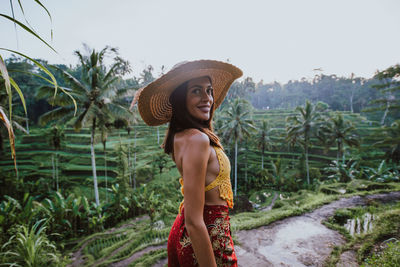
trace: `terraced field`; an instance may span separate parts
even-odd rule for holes
[[[92,171],[90,155],[90,133],[88,129],[84,129],[78,133],[70,128],[65,128],[64,146],[57,152],[50,145],[49,131],[45,129],[32,129],[30,135],[18,135],[16,141],[17,160],[20,179],[34,181],[41,177],[50,178],[54,176],[54,170],[57,166],[60,184],[69,187],[79,186],[83,191],[92,192]],[[114,183],[117,175],[118,147],[122,146],[126,148],[126,156],[130,162],[129,166],[132,178],[136,168],[136,177],[138,183],[149,181],[148,174],[145,169],[150,167],[160,151],[159,147],[164,137],[166,126],[161,126],[157,128],[144,125],[140,122],[130,134],[123,130],[115,130],[108,136],[105,154],[102,143],[98,139],[95,147],[97,172],[99,184],[100,194],[105,194],[105,188]],[[274,150],[265,152],[266,169],[271,168],[266,160],[279,158],[295,161],[301,156],[302,150],[298,147],[292,150],[285,143],[285,118],[294,112],[289,110],[260,110],[253,113],[253,118],[256,122],[266,118],[273,129],[272,137]],[[361,155],[365,161],[373,161],[382,153],[369,150],[371,145],[378,139],[370,134],[379,127],[375,122],[371,122],[358,114],[343,112],[345,118],[351,120],[357,129],[357,133],[362,137]],[[324,153],[323,146],[313,145],[310,152],[310,166],[318,168],[326,167],[330,161],[336,159],[336,148],[332,146],[328,153]],[[245,163],[251,165],[261,165],[261,152],[254,145],[239,151],[239,173],[241,173]],[[5,152],[0,158],[1,175],[15,175],[12,161],[9,156],[9,149],[6,143]],[[234,151],[224,144],[229,156]],[[173,167],[173,163],[168,157],[167,162],[167,167]],[[58,154],[58,165],[54,159]]]
[[[49,140],[49,131],[45,129],[32,129],[30,135],[18,135],[16,141],[17,160],[19,173],[19,177],[28,182],[34,182],[41,178],[50,181],[48,187],[55,189],[54,172],[56,166],[58,170],[58,179],[61,187],[72,191],[77,190],[90,198],[93,198],[93,188],[92,171],[90,155],[90,133],[88,129],[84,129],[78,133],[67,127],[64,132],[64,146],[57,152],[51,146]],[[168,237],[169,225],[161,225],[151,228],[149,218],[144,217],[133,219],[118,227],[90,236],[79,242],[74,241],[70,244],[75,247],[71,266],[149,266],[155,264],[162,264],[166,256],[165,243]],[[156,174],[150,174],[150,169],[158,169],[154,164],[161,151],[159,147],[164,137],[166,126],[155,128],[140,123],[129,134],[123,130],[115,130],[109,134],[105,154],[102,143],[98,139],[95,147],[97,171],[100,194],[100,198],[104,200],[106,195],[106,188],[115,183],[118,174],[119,152],[120,146],[126,150],[124,156],[129,161],[130,179],[133,188],[133,178],[136,178],[136,184],[152,182],[152,177]],[[265,152],[265,168],[271,168],[267,160],[281,158],[293,162],[297,162],[302,153],[301,148],[295,148],[293,152],[287,146],[285,140],[285,118],[293,113],[288,110],[269,110],[267,111],[256,111],[253,116],[255,122],[266,118],[273,129],[271,138],[273,142],[274,150]],[[379,127],[376,123],[368,121],[358,114],[344,113],[345,118],[350,119],[354,124],[362,140],[361,154],[364,161],[377,161],[376,156],[383,153],[369,150],[371,145],[378,140],[370,134]],[[325,155],[322,146],[313,145],[310,155],[310,167],[321,168],[326,167],[329,162],[336,159],[336,148],[332,147]],[[243,176],[245,164],[261,166],[261,152],[253,145],[239,151],[239,177]],[[243,219],[238,215],[232,224],[233,230],[248,229],[252,225],[264,225],[270,218],[254,218],[247,216]],[[9,149],[6,145],[6,153],[1,156],[0,161],[1,175],[15,177],[13,162],[9,157]],[[179,175],[171,159],[167,157],[166,168],[172,178]],[[229,157],[233,151],[228,145],[224,144]],[[249,217],[251,221],[244,226],[239,226]]]
[[[57,165],[60,186],[72,187],[78,186],[84,191],[91,191],[93,183],[92,178],[92,170],[90,154],[90,133],[88,129],[83,129],[78,133],[70,128],[66,128],[64,132],[63,145],[59,151],[55,151],[50,144],[50,131],[45,129],[32,129],[30,135],[18,135],[16,139],[16,148],[19,177],[27,181],[33,181],[43,177],[51,180],[54,175],[54,170]],[[106,151],[104,152],[102,143],[98,139],[95,146],[97,172],[100,194],[105,194],[106,183],[109,185],[115,183],[115,179],[118,173],[117,168],[118,155],[117,150],[119,146],[125,147],[127,151],[130,163],[130,167],[133,175],[133,169],[136,168],[138,173],[145,167],[150,165],[157,150],[157,130],[143,125],[138,125],[135,130],[137,132],[135,141],[133,131],[129,134],[125,131],[121,130],[112,132],[107,139],[106,147]],[[5,152],[0,159],[0,163],[1,175],[6,175],[15,176],[13,162],[9,157],[9,147],[5,146]],[[160,127],[160,134],[164,133],[166,127]],[[54,159],[58,156],[58,165]],[[137,152],[135,162],[135,150]],[[137,182],[143,182],[139,178]],[[167,164],[173,164],[173,161]]]

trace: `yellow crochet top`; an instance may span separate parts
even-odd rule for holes
[[[215,150],[218,159],[219,165],[219,172],[215,180],[213,181],[205,187],[205,192],[206,192],[218,186],[219,186],[219,192],[222,199],[226,200],[229,208],[233,208],[233,195],[231,183],[230,178],[230,171],[231,169],[229,159],[220,147],[212,146]],[[181,185],[181,189],[182,197],[184,194],[183,179],[182,176],[179,180]],[[183,201],[182,201],[179,208],[180,213],[183,205]]]

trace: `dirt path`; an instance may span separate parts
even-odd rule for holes
[[[400,200],[400,192],[392,192],[387,194],[380,194],[363,197],[357,196],[349,198],[343,198],[321,207],[309,213],[299,216],[287,218],[259,228],[250,230],[236,232],[235,234],[239,243],[235,247],[239,262],[239,266],[289,266],[293,267],[300,266],[323,266],[323,263],[330,254],[334,246],[344,244],[345,240],[338,232],[329,229],[321,224],[322,221],[333,215],[336,209],[365,205],[369,200],[387,201]],[[120,262],[115,263],[110,266],[127,266],[135,260],[144,254],[161,248],[165,248],[166,244],[155,246],[151,246],[135,253],[130,257]],[[338,266],[349,267],[359,265],[355,261],[355,255],[353,251],[348,251],[342,254],[341,259]],[[82,255],[82,249],[92,240],[88,240],[78,251],[74,253],[75,259],[73,263],[68,266],[82,266],[84,262]],[[162,259],[153,266],[159,267],[163,266],[167,263],[167,259]],[[132,221],[127,224],[120,227],[119,229],[128,227],[136,221]],[[272,207],[271,205],[264,209],[268,210]],[[272,203],[275,201],[277,196],[274,196]],[[110,233],[117,229],[109,229]]]
[[[329,229],[321,224],[322,220],[326,219],[334,214],[335,209],[365,205],[366,201],[373,200],[388,201],[400,199],[400,192],[393,192],[386,194],[381,194],[362,197],[357,196],[349,198],[344,198],[326,205],[312,212],[300,216],[292,217],[255,229],[243,231],[238,231],[236,235],[240,245],[235,246],[240,266],[323,266],[323,263],[330,254],[334,246],[344,244],[345,240],[338,232]],[[342,259],[338,266],[358,266],[352,255],[346,255],[352,252],[342,255]]]

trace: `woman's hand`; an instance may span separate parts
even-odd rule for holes
[[[182,163],[184,190],[184,206],[185,224],[198,262],[200,266],[216,266],[215,258],[213,252],[208,232],[203,219],[203,214],[205,199],[205,179],[209,157],[210,157],[210,146],[208,136],[196,129],[192,129],[188,131],[186,139],[182,148]]]

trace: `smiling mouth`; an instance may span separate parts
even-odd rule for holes
[[[202,112],[206,112],[205,113],[210,111],[210,107],[208,106],[204,106],[202,107],[198,107]]]

